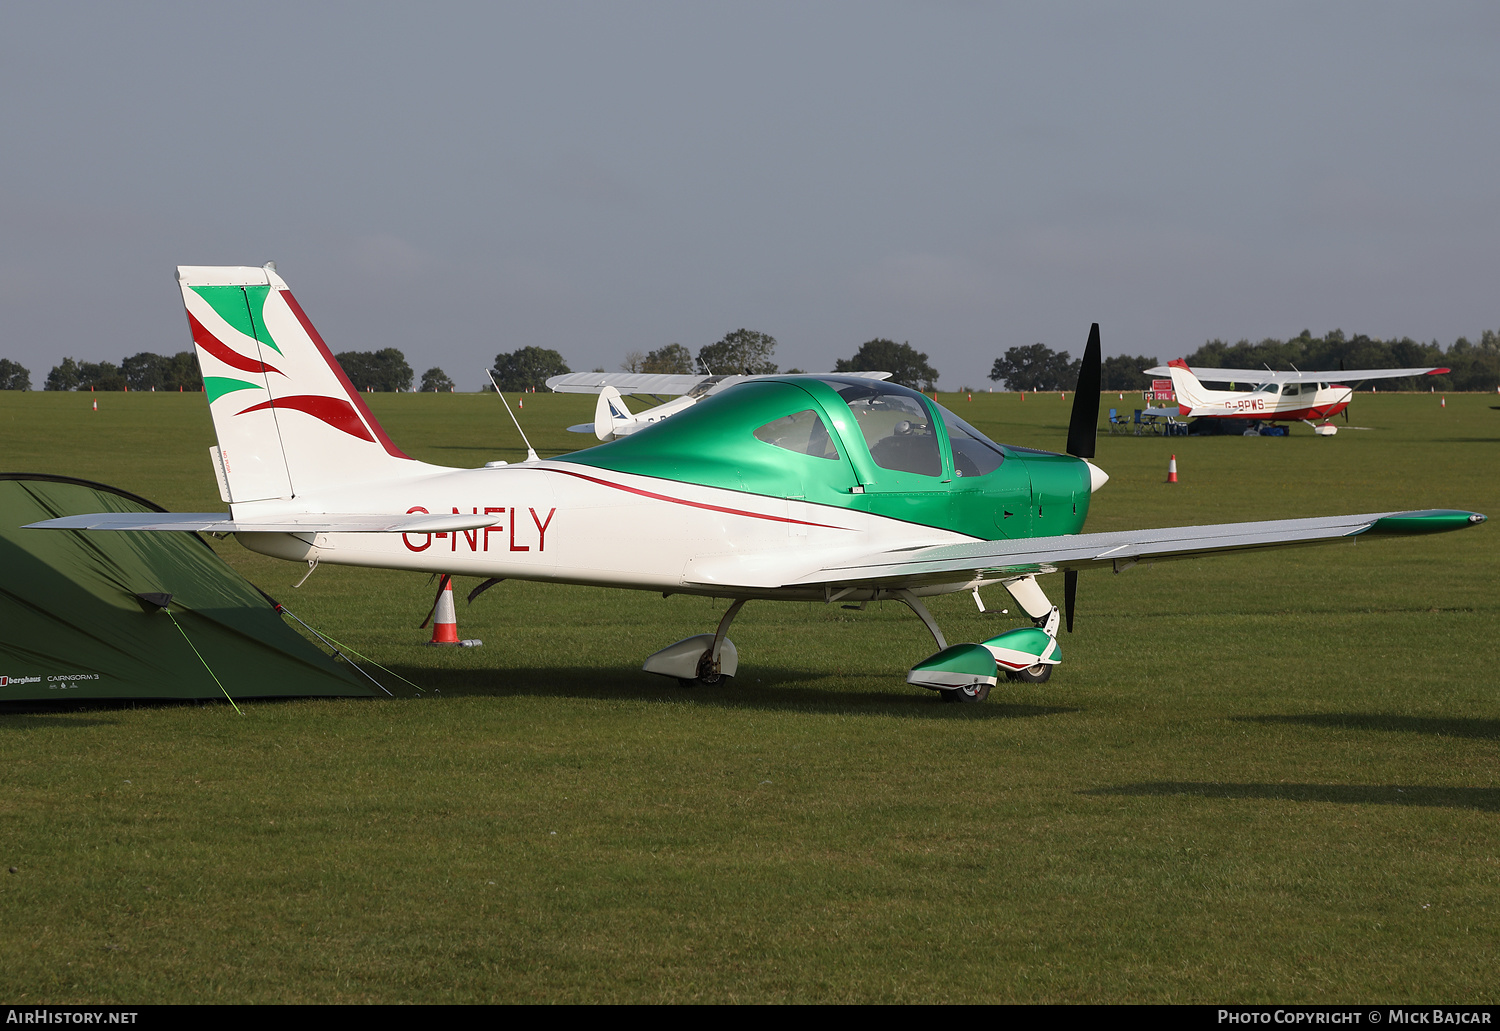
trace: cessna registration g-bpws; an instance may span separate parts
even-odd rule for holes
[[[1059,616],[1036,579],[1063,570],[1069,624],[1078,570],[1128,567],[1142,560],[1181,558],[1236,550],[1459,529],[1485,520],[1463,511],[1402,512],[1083,534],[1091,496],[1108,478],[1093,464],[1100,356],[1097,325],[1089,336],[1065,455],[996,443],[919,392],[871,378],[808,375],[760,377],[726,387],[661,420],[594,447],[553,459],[454,470],[412,460],[382,431],[273,267],[179,267],[178,277],[218,441],[210,456],[229,514],[106,513],[48,520],[37,527],[97,530],[179,530],[233,533],[248,549],[289,560],[609,586],[730,599],[717,630],[680,641],[647,658],[645,669],[692,683],[711,683],[736,672],[739,656],[725,632],[743,605],[753,599],[900,600],[925,622],[940,650],[914,667],[906,679],[956,701],[982,700],[1002,674],[1040,683],[1060,661]],[[1033,623],[982,643],[949,646],[921,599],[1001,583]]]
[[[1319,427],[1313,420],[1327,419],[1347,410],[1354,388],[1335,381],[1340,380],[1355,384],[1372,379],[1404,378],[1448,373],[1450,369],[1437,367],[1329,372],[1276,372],[1268,370],[1193,368],[1180,358],[1163,366],[1144,371],[1149,374],[1171,376],[1181,416],[1241,420],[1248,422],[1304,421],[1321,435],[1333,435],[1335,429],[1330,423]],[[1207,389],[1201,380],[1256,385],[1249,391]]]

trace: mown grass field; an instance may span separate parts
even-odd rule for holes
[[[1049,685],[1003,684],[983,706],[946,706],[902,681],[932,641],[904,607],[751,603],[734,626],[742,673],[730,687],[689,691],[638,670],[651,650],[712,626],[723,607],[701,599],[507,582],[460,611],[460,629],[484,648],[442,651],[420,647],[431,588],[421,575],[324,567],[296,591],[302,569],[219,543],[228,561],[307,620],[430,689],[423,699],[223,705],[0,714],[0,872],[0,963],[0,997],[10,1002],[965,1001],[989,1002],[1496,1001],[1500,929],[1500,538],[1494,525],[1448,535],[1173,563],[1081,578],[1078,626]],[[1361,394],[1338,437],[1101,438],[1097,461],[1113,478],[1095,500],[1089,530],[1427,507],[1500,512],[1500,397]],[[220,510],[206,453],[212,430],[200,396],[86,395],[0,394],[0,467],[98,478],[180,510]],[[460,466],[523,454],[497,400],[483,395],[372,395],[372,408],[413,457]],[[940,399],[999,440],[1060,449],[1072,398],[980,394]],[[591,442],[561,428],[591,418],[591,397],[528,395],[522,418],[544,456]],[[978,640],[1004,629],[959,595],[932,606],[950,640]],[[1163,483],[1174,452],[1182,482]]]

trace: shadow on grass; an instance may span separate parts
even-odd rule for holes
[[[1470,809],[1488,812],[1500,812],[1500,789],[1468,787],[1429,787],[1413,785],[1332,785],[1283,783],[1273,784],[1243,784],[1196,782],[1153,782],[1084,790],[1079,795],[1152,797],[1175,796],[1246,800],[1276,800],[1371,805],[1389,805]]]
[[[1245,716],[1233,717],[1234,721],[1270,724],[1296,724],[1324,728],[1363,730],[1425,734],[1438,736],[1487,740],[1500,740],[1500,719],[1441,717],[1421,717],[1359,713],[1318,713],[1314,714]]]
[[[856,710],[912,718],[1018,719],[1077,712],[1078,708],[1007,702],[993,694],[987,702],[966,705],[944,704],[935,692],[922,689],[863,690],[806,684],[821,675],[790,669],[758,669],[756,677],[715,686],[682,687],[671,679],[631,670],[602,670],[595,668],[511,668],[499,674],[396,666],[391,669],[440,697],[550,697],[580,699],[656,701],[724,708],[772,711],[794,710],[843,714]],[[888,681],[890,677],[846,678]]]

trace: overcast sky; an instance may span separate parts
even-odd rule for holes
[[[0,61],[0,356],[23,362],[37,387],[62,355],[97,361],[190,346],[172,271],[176,264],[259,264],[272,259],[335,351],[400,347],[418,372],[437,364],[471,390],[497,352],[533,345],[559,350],[574,369],[617,368],[625,353],[680,342],[695,350],[742,326],[775,335],[780,365],[823,370],[878,335],[927,351],[945,389],[982,385],[995,356],[1034,341],[1080,353],[1090,321],[1101,322],[1105,352],[1176,358],[1211,338],[1283,337],[1307,328],[1442,340],[1500,327],[1496,259],[1500,190],[1500,8],[1492,4],[1258,3],[1235,4],[637,3],[425,4],[1,4]]]

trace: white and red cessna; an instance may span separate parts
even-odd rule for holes
[[[1253,423],[1302,421],[1308,424],[1318,435],[1331,436],[1337,431],[1331,423],[1316,424],[1315,420],[1326,420],[1346,410],[1355,388],[1335,380],[1356,384],[1373,379],[1386,379],[1445,374],[1451,370],[1440,367],[1343,371],[1278,371],[1189,367],[1184,360],[1176,359],[1163,366],[1144,371],[1152,375],[1171,375],[1180,417],[1243,420],[1247,426]],[[1211,390],[1204,386],[1202,380],[1255,385],[1253,390]]]

